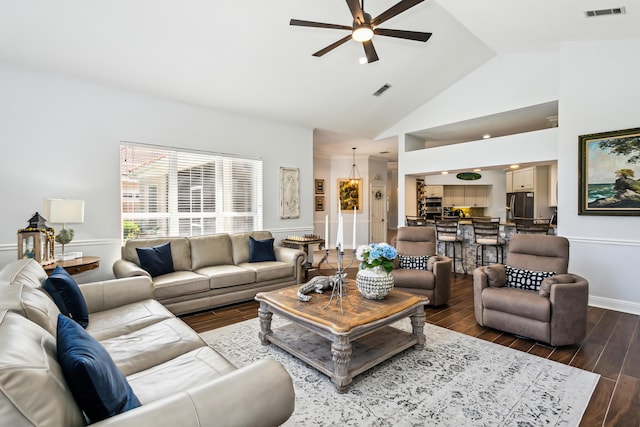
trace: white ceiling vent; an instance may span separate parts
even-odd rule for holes
[[[384,85],[380,87],[377,91],[372,94],[375,96],[379,96],[381,95],[391,87],[391,85],[389,84],[384,84]]]
[[[584,13],[586,18],[592,17],[596,17],[609,15],[613,15],[624,14],[626,13],[625,8],[626,7],[621,7],[619,8],[604,9],[585,11]]]

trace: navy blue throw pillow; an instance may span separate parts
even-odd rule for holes
[[[57,354],[64,376],[77,403],[92,423],[102,420],[140,406],[141,404],[122,373],[117,367],[104,347],[83,329],[66,317],[59,314],[57,326]]]
[[[153,277],[169,273],[174,272],[170,242],[153,247],[135,248],[140,262],[140,266],[145,270]]]
[[[67,271],[57,265],[44,284],[44,288],[51,296],[61,313],[71,318],[84,328],[86,328],[89,322],[89,316],[86,302],[77,284]]]
[[[262,240],[256,240],[250,236],[249,239],[249,262],[276,261],[274,250],[274,240],[273,238]]]

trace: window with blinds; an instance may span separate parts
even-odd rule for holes
[[[123,241],[138,237],[194,236],[224,232],[234,232],[260,230],[263,222],[262,191],[262,160],[251,159],[213,153],[190,151],[129,143],[122,143],[120,149],[121,191],[121,208]]]

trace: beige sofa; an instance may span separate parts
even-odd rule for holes
[[[304,276],[305,253],[301,250],[274,246],[276,261],[249,263],[249,235],[257,240],[271,239],[272,235],[268,230],[242,233],[228,234],[224,233],[194,237],[177,237],[128,240],[122,248],[122,259],[114,262],[113,271],[117,278],[140,276],[152,277],[140,265],[136,248],[157,246],[170,241],[174,272],[153,277],[153,292],[156,299],[176,314],[182,314],[249,300],[255,297],[257,292],[263,292],[301,283]]]
[[[286,421],[294,409],[294,393],[291,378],[279,362],[266,359],[238,369],[202,341],[195,332],[154,299],[150,278],[145,276],[84,284],[80,288],[89,309],[89,324],[86,330],[101,343],[127,379],[142,406],[93,424],[97,426],[276,426]],[[61,371],[56,352],[56,327],[59,310],[41,286],[48,277],[41,266],[33,260],[20,260],[5,266],[0,272],[0,424],[8,426],[84,426],[86,422]]]

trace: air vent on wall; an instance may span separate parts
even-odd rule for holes
[[[375,96],[379,96],[389,89],[392,86],[389,84],[385,84],[381,87],[378,90],[372,94]]]
[[[625,14],[626,12],[624,6],[619,8],[603,9],[586,11],[584,12],[586,17],[596,17],[610,15]]]

